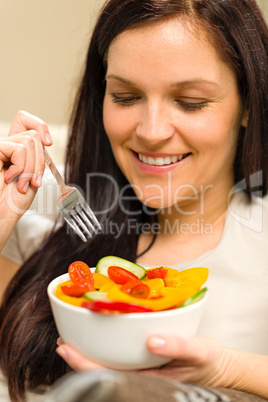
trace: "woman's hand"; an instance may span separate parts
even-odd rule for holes
[[[167,357],[174,359],[171,363],[159,369],[142,370],[141,373],[143,374],[177,380],[183,382],[214,386],[223,385],[222,380],[222,372],[226,369],[225,358],[225,349],[221,344],[214,340],[206,338],[194,338],[188,341],[173,336],[159,337],[153,336],[148,339],[147,346],[151,353]],[[57,343],[59,346],[56,351],[67,363],[71,367],[77,371],[81,371],[92,370],[98,368],[103,368],[103,366],[93,362],[67,344],[63,344],[59,337]]]
[[[181,382],[204,386],[231,388],[244,391],[264,397],[268,399],[268,387],[267,383],[268,371],[268,356],[260,355],[244,351],[227,348],[214,339],[198,337],[188,340],[184,340],[175,336],[169,336],[151,336],[147,342],[147,347],[150,352],[157,355],[172,358],[172,362],[160,368],[154,369],[141,370],[139,374],[175,380]],[[59,338],[57,352],[67,363],[71,367],[77,371],[81,371],[94,370],[103,368],[102,366],[88,359],[69,345],[62,344]]]
[[[268,398],[268,386],[267,382],[268,374],[268,356],[262,355],[225,347],[216,340],[209,338],[196,337],[189,340],[184,340],[175,336],[152,336],[147,341],[147,346],[149,351],[154,354],[174,359],[171,363],[159,369],[144,370],[140,372],[146,375],[176,380],[181,382],[213,387],[218,387],[231,388],[247,392]]]
[[[216,340],[209,338],[204,338],[198,337],[187,340],[171,335],[167,336],[151,336],[147,341],[147,348],[152,353],[160,356],[172,358],[172,362],[159,369],[142,370],[142,374],[176,380],[182,382],[206,386],[218,386],[227,387],[231,386],[233,381],[232,373],[232,369],[233,354],[232,350],[224,347]]]
[[[0,234],[0,251],[20,217],[30,206],[36,192],[37,188],[41,186],[44,169],[45,166],[44,161],[43,145],[50,146],[52,142],[47,125],[40,119],[26,112],[20,111],[16,115],[11,127],[8,137],[1,137],[0,140]]]
[[[45,166],[44,162],[43,145],[49,146],[53,143],[46,123],[37,117],[24,111],[19,111],[16,115],[7,138],[1,138],[1,146],[3,150],[2,162],[10,162],[13,164],[5,171],[5,182],[9,182],[18,176],[17,188],[20,193],[26,193],[29,185],[31,185],[36,188],[40,187]]]

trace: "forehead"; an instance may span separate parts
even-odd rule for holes
[[[141,47],[150,44],[155,50],[155,44],[159,51],[172,44],[176,46],[180,42],[190,38],[190,37],[195,34],[197,40],[202,40],[203,36],[207,36],[204,29],[198,29],[197,24],[195,25],[184,18],[175,17],[173,18],[139,24],[127,29],[119,34],[111,43],[108,50],[108,58],[111,52],[126,50],[127,49],[122,49],[126,46],[130,49],[137,46]],[[160,39],[162,46],[158,48]],[[156,44],[156,38],[158,43]]]
[[[123,32],[114,39],[109,48],[107,56],[108,72],[114,73],[118,71],[129,74],[136,69],[136,74],[142,74],[146,68],[150,69],[152,75],[157,68],[159,75],[159,70],[163,69],[167,73],[182,69],[185,74],[192,75],[197,73],[201,66],[204,74],[208,76],[220,74],[223,67],[228,67],[211,41],[206,30],[198,24],[193,24],[190,19],[175,17],[174,18],[137,26]]]

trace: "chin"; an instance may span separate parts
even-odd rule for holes
[[[138,197],[142,204],[143,204],[143,208],[151,208],[156,210],[160,210],[172,207],[173,204],[167,200],[163,199],[163,200],[158,198],[154,199],[153,200],[153,196],[151,197],[144,198],[142,199]]]

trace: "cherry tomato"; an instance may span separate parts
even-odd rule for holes
[[[168,270],[163,267],[158,267],[160,268],[151,269],[146,271],[146,274],[149,279],[159,278],[163,279],[167,276],[168,272]]]
[[[82,303],[82,307],[89,309],[91,311],[104,314],[117,314],[130,313],[134,313],[153,312],[153,310],[147,307],[132,303],[118,302],[116,302],[108,300],[101,300],[103,301],[85,302]]]
[[[86,286],[89,288],[86,290],[95,290],[94,285],[94,279],[91,271],[87,264],[81,261],[76,261],[69,265],[68,271],[70,278],[74,284],[83,285],[81,286]]]
[[[138,280],[134,280],[126,283],[120,288],[121,291],[130,295],[134,297],[141,298],[148,298],[150,291],[150,290],[149,286],[142,282]]]
[[[78,284],[75,284],[71,285],[66,285],[61,287],[63,293],[69,296],[76,297],[82,297],[89,289],[89,287],[87,285],[83,286]]]
[[[109,278],[115,282],[117,284],[122,284],[122,285],[132,280],[139,280],[139,278],[137,276],[123,268],[115,266],[110,266],[108,269],[108,274]]]

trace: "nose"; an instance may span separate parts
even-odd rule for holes
[[[137,136],[148,143],[154,145],[161,142],[167,140],[173,136],[175,132],[175,128],[172,122],[172,115],[169,110],[168,106],[166,106],[159,102],[154,102],[145,106],[141,114],[139,123],[137,124],[136,131]]]

